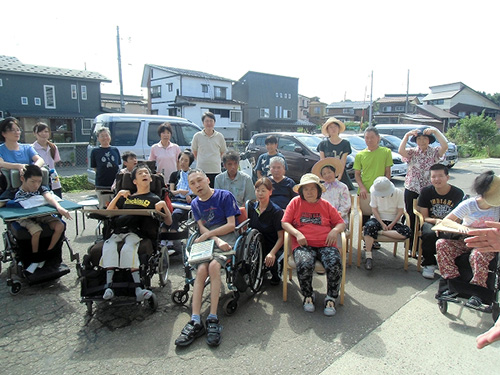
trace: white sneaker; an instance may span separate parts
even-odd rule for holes
[[[423,267],[422,276],[427,279],[434,279],[434,274],[436,267],[435,265],[429,265]]]

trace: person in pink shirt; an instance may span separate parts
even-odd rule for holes
[[[181,153],[180,147],[176,144],[171,142],[173,131],[170,123],[166,122],[158,126],[158,135],[160,138],[160,142],[152,146],[149,160],[156,161],[156,168],[157,172],[162,174],[167,180],[172,173],[178,170],[177,162],[179,154]]]

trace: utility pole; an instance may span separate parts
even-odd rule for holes
[[[372,126],[372,121],[373,109],[372,111],[373,103],[373,69],[371,72],[371,85],[370,98],[369,115],[369,126]]]
[[[408,112],[409,102],[409,79],[410,71],[408,68],[407,79],[407,88],[406,93],[405,110],[405,114],[409,113]]]
[[[120,43],[119,26],[117,26],[117,44],[118,64],[119,74],[120,94],[120,101],[121,113],[125,112],[125,107],[123,93],[122,68],[121,70],[121,60]]]

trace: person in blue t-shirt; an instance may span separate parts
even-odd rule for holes
[[[41,167],[45,164],[44,160],[41,158],[31,145],[21,144],[19,142],[21,131],[18,120],[13,117],[6,117],[0,124],[0,141],[5,143],[0,145],[0,168],[11,169],[18,169],[22,177],[24,170],[27,165],[34,164]]]
[[[206,174],[200,169],[193,169],[188,174],[189,186],[196,197],[191,203],[193,215],[199,227],[200,235],[195,241],[197,243],[211,239],[215,242],[216,247],[213,259],[207,262],[198,264],[193,291],[192,304],[192,315],[190,320],[183,329],[174,343],[178,346],[188,346],[197,338],[207,332],[207,342],[211,347],[220,345],[222,327],[219,323],[217,311],[221,286],[221,268],[225,266],[227,259],[227,252],[231,251],[237,236],[235,232],[236,218],[240,213],[236,200],[232,194],[228,191],[209,188],[210,181]],[[210,312],[206,321],[206,329],[201,320],[201,313],[202,297],[207,277],[210,277]]]

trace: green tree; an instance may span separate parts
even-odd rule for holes
[[[485,116],[484,111],[480,116],[468,116],[459,120],[458,125],[450,129],[446,134],[449,139],[456,143],[459,148],[460,155],[465,157],[470,156],[490,156],[492,143],[498,133],[498,129],[495,122],[492,118]]]

